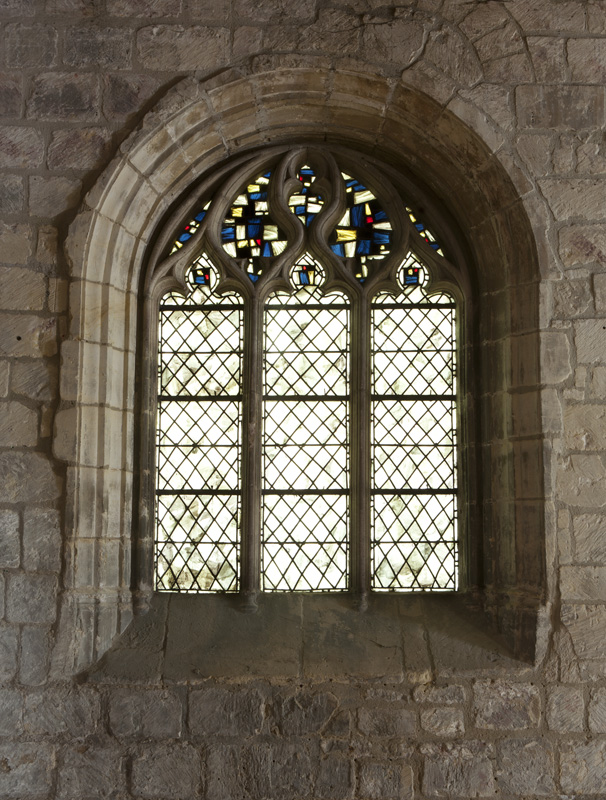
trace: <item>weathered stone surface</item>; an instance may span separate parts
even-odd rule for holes
[[[554,772],[554,754],[550,743],[521,739],[511,739],[500,743],[498,747],[498,756],[497,785],[504,794],[522,795],[553,796],[555,791]]]
[[[412,767],[386,762],[363,761],[359,768],[359,785],[360,797],[364,800],[412,800],[414,793]]]
[[[579,659],[593,659],[602,658],[604,638],[606,634],[606,608],[602,605],[563,604],[561,614],[562,622],[570,635],[575,654]]]
[[[97,76],[93,74],[47,73],[39,76],[34,79],[31,95],[27,105],[27,111],[28,117],[44,120],[73,121],[83,121],[94,120],[99,116],[98,107],[99,89]]]
[[[23,362],[17,361],[12,364],[10,385],[12,392],[20,396],[36,401],[48,403],[56,396],[57,378],[57,373],[55,365],[45,360]]]
[[[520,127],[554,129],[558,128],[593,129],[597,126],[601,126],[604,119],[604,95],[599,87],[583,86],[568,87],[552,86],[540,86],[528,84],[516,87],[516,107]]]
[[[109,722],[112,733],[117,736],[133,736],[157,739],[171,739],[180,737],[182,724],[182,712],[181,701],[173,694],[165,691],[153,690],[145,692],[123,689],[114,691],[110,697],[109,712]]]
[[[275,712],[279,729],[284,736],[300,736],[319,732],[327,723],[337,707],[338,701],[333,694],[321,692],[316,694],[309,692],[301,692],[291,697],[286,697],[276,704]]]
[[[603,599],[606,593],[606,567],[596,567],[586,566],[580,567],[566,566],[561,568],[561,594],[563,600],[577,602],[593,602]]]
[[[548,725],[551,730],[561,733],[578,732],[583,731],[584,719],[584,701],[582,688],[557,685],[549,688],[547,696],[547,704],[546,713]]]
[[[461,685],[455,684],[440,686],[429,684],[416,686],[413,691],[413,699],[419,703],[427,703],[445,705],[450,705],[463,704],[467,698],[467,693],[465,687]]]
[[[4,310],[19,310],[38,311],[43,309],[45,304],[47,283],[44,274],[25,269],[6,267],[0,270],[0,307]]]
[[[562,501],[578,506],[588,506],[601,507],[606,504],[606,470],[599,455],[576,455],[572,454],[559,469],[557,475],[557,491]]]
[[[606,733],[606,689],[603,688],[591,689],[588,711],[588,719],[589,729],[592,733],[599,734]]]
[[[160,81],[154,75],[125,73],[126,74],[109,74],[104,77],[103,90],[103,112],[110,119],[119,118],[137,111],[144,105],[159,87]]]
[[[33,743],[13,743],[7,744],[0,744],[0,763],[2,767],[0,771],[0,795],[7,798],[19,798],[24,796],[39,797],[47,796],[52,787],[52,748],[46,743],[39,742]]]
[[[70,168],[84,170],[101,166],[107,153],[110,135],[107,129],[94,127],[90,128],[58,130],[54,132],[48,149],[47,163],[50,169],[61,169]]]
[[[97,66],[101,68],[124,69],[131,65],[132,35],[129,29],[96,27],[88,26],[67,29],[64,47],[64,62],[75,67]]]
[[[593,404],[570,405],[566,410],[564,417],[564,424],[567,447],[573,450],[604,450],[606,446],[606,406]]]
[[[497,792],[490,755],[490,746],[480,742],[471,741],[464,744],[422,745],[420,749],[424,757],[422,788],[423,793],[428,796],[459,796],[467,798],[491,796]]]
[[[31,453],[5,452],[0,454],[0,502],[9,503],[21,502],[42,503],[53,500],[60,494],[61,484],[58,478],[53,474],[50,462],[41,454]]]
[[[362,48],[370,60],[396,60],[402,68],[406,68],[418,54],[424,39],[424,30],[420,24],[410,19],[400,19],[386,24],[365,26],[362,37]]]
[[[606,358],[606,351],[602,349],[606,344],[606,321],[601,319],[592,319],[588,320],[580,320],[575,323],[575,342],[577,350],[578,361],[582,363],[603,362]]]
[[[0,402],[0,440],[9,447],[30,447],[36,444],[38,436],[38,415],[36,411],[16,401]]]
[[[559,232],[559,250],[564,266],[569,267],[592,262],[596,262],[602,265],[606,265],[606,232],[603,225],[579,225],[563,226]]]
[[[534,727],[539,724],[540,714],[540,695],[537,687],[531,684],[516,684],[504,681],[475,681],[473,689],[474,700],[473,704],[475,724],[479,728],[503,730],[520,730]]]
[[[51,626],[37,626],[23,626],[21,632],[21,645],[19,679],[21,684],[28,686],[39,686],[47,681],[50,656]]]
[[[110,16],[125,17],[142,17],[148,19],[154,17],[174,17],[180,15],[182,3],[181,0],[107,0],[107,10]],[[215,2],[215,6],[221,4]]]
[[[461,736],[465,730],[464,715],[462,709],[454,708],[437,708],[421,710],[421,727],[428,732],[440,736],[448,737]]]
[[[12,574],[8,576],[7,587],[6,613],[8,622],[25,623],[33,621],[44,623],[55,621],[57,609],[56,604],[57,582],[55,577],[44,575],[20,574]]]
[[[606,762],[606,741],[596,739],[588,742],[573,742],[563,743],[560,752],[561,784],[563,791],[571,793],[602,794],[606,791],[606,772],[603,767]]]
[[[30,209],[33,216],[48,217],[53,218],[60,213],[76,206],[80,197],[81,184],[79,180],[61,177],[46,178],[41,176],[32,176],[29,181],[30,197]]]
[[[596,221],[602,221],[606,219],[606,210],[603,203],[603,184],[599,178],[585,178],[557,179],[543,179],[539,181],[540,188],[547,200],[556,218],[563,221],[576,217],[585,217],[589,220]]]
[[[573,81],[585,83],[595,83],[601,86],[606,82],[606,44],[603,39],[588,40],[584,38],[572,38],[567,41],[568,61],[571,69]]]
[[[539,30],[560,31],[581,31],[585,29],[585,25],[583,9],[578,3],[567,0],[555,4],[549,0],[536,0],[531,4],[526,3],[522,0],[514,0],[507,6],[511,13],[525,31]]]
[[[453,78],[459,85],[466,86],[474,84],[481,78],[481,66],[473,49],[453,30],[445,27],[441,30],[432,32],[429,37],[425,51],[426,58],[442,71]]]
[[[278,50],[282,46],[294,51],[305,52],[324,52],[342,55],[353,55],[358,51],[359,31],[360,25],[359,18],[348,9],[342,8],[320,8],[314,22],[301,28],[293,25],[275,26],[268,26],[264,38],[264,47]]]
[[[5,74],[0,77],[0,115],[7,117],[16,117],[20,116],[22,100],[22,76],[16,75]]]
[[[21,734],[23,727],[23,696],[17,690],[11,689],[0,689],[0,736],[9,736],[13,737]]]
[[[204,689],[195,691],[190,694],[189,719],[189,725],[191,732],[195,735],[206,735],[251,736],[259,732],[263,721],[263,699],[257,690],[247,690],[231,691],[223,689]]]
[[[14,511],[3,508],[0,512],[0,568],[11,568],[18,567],[20,563],[20,534],[19,530],[20,522],[18,513]]]
[[[7,174],[3,176],[3,181],[0,187],[0,214],[5,215],[9,215],[19,213],[23,208],[25,200],[24,184],[22,176]]]
[[[573,515],[573,532],[574,536],[576,560],[583,563],[591,562],[602,563],[606,560],[606,521],[602,515],[590,514]]]
[[[321,798],[321,800],[343,800],[351,796],[353,784],[353,771],[350,762],[345,758],[334,757],[328,756],[320,761],[319,767],[314,786],[314,797]]]
[[[549,384],[558,384],[566,380],[572,373],[570,342],[567,334],[558,332],[544,332],[541,336],[541,374],[542,382]]]
[[[361,732],[367,736],[390,737],[402,737],[415,734],[417,726],[417,716],[413,711],[392,705],[388,707],[381,707],[377,705],[370,708],[360,708],[358,716],[358,726]]]
[[[201,778],[201,760],[199,751],[187,744],[145,746],[143,753],[134,759],[132,769],[133,789],[135,796],[146,798],[164,798],[177,800],[181,798],[196,796],[200,790]]]
[[[574,280],[565,280],[555,285],[553,294],[554,304],[554,316],[566,319],[569,318],[583,315],[590,311],[592,307],[592,296],[589,284],[586,278]]]
[[[206,69],[215,70],[227,62],[228,33],[227,29],[198,26],[191,27],[158,25],[151,27],[145,27],[138,30],[136,38],[139,58],[144,67],[154,70],[184,70],[191,69],[202,70]]]
[[[23,528],[23,565],[26,570],[35,571],[59,571],[61,564],[61,548],[62,542],[59,513],[51,509],[38,509],[33,508],[25,510]]]
[[[40,24],[29,25],[17,24],[10,24],[6,30],[6,52],[9,66],[21,68],[42,67],[51,67],[56,63],[57,51],[57,30],[52,26]]]
[[[30,168],[42,164],[44,144],[41,134],[33,128],[4,126],[0,131],[0,168]]]
[[[0,224],[0,262],[11,264],[21,264],[26,262],[32,251],[32,235],[30,226],[16,224]]]
[[[260,0],[253,8],[247,0],[234,0],[234,13],[237,19],[246,20],[262,23],[277,23],[291,21],[292,7],[288,0]],[[297,18],[303,22],[313,20],[317,5],[317,0],[302,0],[297,7]],[[215,5],[221,10],[223,14],[227,13],[227,0],[220,0]],[[202,8],[209,4],[207,0],[203,1]]]
[[[124,757],[117,748],[103,747],[87,747],[76,743],[64,750],[59,762],[57,796],[61,800],[79,800],[83,798],[98,799],[112,797],[125,790]]]
[[[0,680],[9,680],[14,677],[17,669],[18,637],[18,629],[0,622]]]

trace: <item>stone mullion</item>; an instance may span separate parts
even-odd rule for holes
[[[261,484],[262,426],[263,314],[263,301],[255,294],[246,300],[244,313],[242,443],[241,485],[242,497],[241,526],[241,560],[240,589],[246,610],[255,610],[257,595],[260,589],[261,551]]]
[[[351,321],[350,424],[350,587],[352,592],[357,595],[362,609],[366,608],[370,587],[370,475],[371,471],[370,448],[370,313],[369,302],[365,296],[358,296],[353,303]]]

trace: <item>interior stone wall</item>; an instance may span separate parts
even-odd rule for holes
[[[372,800],[487,797],[514,798],[604,797],[606,790],[606,464],[606,142],[605,134],[606,5],[600,0],[409,0],[398,5],[376,1],[262,0],[0,0],[0,117],[0,680],[0,797],[250,800]],[[305,70],[309,97],[297,106],[298,119],[312,118],[319,97],[327,114],[342,91],[351,115],[338,117],[344,136],[367,129],[367,145],[394,132],[386,110],[397,97],[402,119],[438,107],[426,124],[432,132],[453,118],[462,124],[449,127],[453,157],[495,195],[489,200],[507,222],[510,250],[532,251],[541,279],[535,335],[540,336],[540,362],[514,358],[517,368],[539,372],[541,415],[532,410],[536,392],[507,393],[507,362],[493,406],[507,405],[511,431],[494,430],[495,442],[518,440],[519,460],[531,485],[542,482],[540,573],[545,575],[541,640],[534,659],[517,659],[489,629],[479,631],[466,610],[434,599],[381,607],[354,625],[336,597],[320,607],[295,595],[279,608],[267,598],[256,617],[243,615],[220,599],[160,598],[130,626],[129,551],[109,537],[74,546],[74,500],[80,488],[72,454],[77,447],[80,471],[103,469],[105,494],[79,498],[82,521],[100,534],[116,525],[128,539],[129,521],[113,498],[125,488],[120,466],[134,425],[128,391],[133,359],[123,346],[120,372],[90,332],[101,330],[110,345],[116,332],[104,309],[123,306],[122,335],[132,322],[137,300],[120,286],[107,286],[108,253],[143,259],[147,243],[132,247],[133,232],[119,223],[104,246],[101,227],[90,251],[91,216],[112,190],[128,206],[137,180],[155,181],[159,207],[139,205],[128,219],[159,219],[179,190],[171,181],[197,178],[193,152],[178,144],[183,161],[175,174],[154,172],[154,152],[140,147],[130,173],[116,169],[145,131],[155,129],[201,85],[234,111],[227,127],[215,134],[218,151],[262,143],[268,120],[262,103],[251,119],[250,96],[238,98],[236,88],[245,84],[288,93],[288,74]],[[74,652],[87,652],[127,628],[101,660],[74,675]],[[66,602],[95,584],[110,601],[99,612],[99,597],[71,617]],[[495,331],[509,330],[533,292],[511,292],[508,319],[494,319]],[[411,141],[396,141],[419,172],[439,156]],[[87,416],[71,410],[104,396],[102,426],[87,427]],[[543,467],[526,460],[524,443],[535,438],[543,445]],[[83,319],[81,267],[86,255],[92,285]],[[539,536],[535,515],[516,521],[530,541]],[[199,107],[184,124],[192,133],[211,118]],[[503,195],[489,170],[508,175],[514,195]],[[166,126],[166,149],[183,139],[183,130]],[[509,454],[495,446],[495,481]],[[512,212],[516,195],[533,235]],[[296,98],[284,113],[284,132],[292,124]],[[376,86],[354,103],[357,85]],[[529,343],[521,332],[515,347],[523,355]],[[515,541],[495,533],[495,549]]]

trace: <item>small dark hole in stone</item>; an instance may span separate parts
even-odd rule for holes
[[[18,341],[21,341],[22,337],[20,336],[18,336],[16,337]]]

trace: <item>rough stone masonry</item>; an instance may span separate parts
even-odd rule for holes
[[[602,798],[606,796],[606,125],[606,2],[602,0],[335,0],[0,0],[0,556],[0,797],[21,799],[270,800],[429,800],[433,798]],[[212,600],[159,597],[129,628],[130,526],[122,519],[121,539],[94,537],[113,513],[133,420],[122,382],[134,373],[112,326],[132,315],[138,301],[123,287],[108,284],[102,253],[90,254],[85,292],[79,273],[91,218],[118,174],[127,188],[143,175],[162,203],[176,178],[156,166],[160,145],[144,148],[147,129],[164,136],[163,152],[178,150],[192,185],[197,176],[186,139],[211,112],[170,123],[178,105],[191,102],[195,86],[213,100],[212,122],[230,109],[214,145],[231,154],[263,141],[267,113],[254,91],[289,93],[302,118],[340,93],[352,99],[348,138],[370,149],[393,96],[406,94],[401,117],[426,103],[456,131],[471,131],[459,144],[460,170],[480,171],[471,133],[489,155],[481,180],[494,188],[493,205],[503,202],[489,170],[505,172],[525,211],[532,242],[511,225],[510,245],[535,254],[540,278],[538,309],[540,426],[523,430],[530,415],[523,393],[498,395],[516,438],[540,443],[544,543],[537,553],[545,579],[543,614],[533,660],[513,655],[490,625],[480,629],[462,607],[449,617],[441,603],[385,599],[361,621],[334,598],[314,608],[312,599],[266,600],[255,620],[230,607],[217,624]],[[74,546],[72,509],[85,472],[103,471],[102,503],[81,497],[82,511],[96,509]],[[432,121],[418,131],[423,148],[400,142],[420,171],[433,160]],[[107,219],[107,246],[124,253],[133,234],[128,221]],[[94,637],[100,659],[73,670],[73,651]],[[514,457],[517,497],[531,506],[523,454]],[[94,403],[103,409],[105,451],[87,426]],[[92,318],[107,335],[103,347],[85,327]],[[89,606],[74,604],[92,585],[101,589]],[[138,161],[129,173],[114,166],[136,151]],[[364,107],[376,114],[363,136]],[[513,319],[523,304],[521,294],[509,310]],[[432,188],[447,201],[450,186]],[[97,404],[101,385],[109,400]]]

